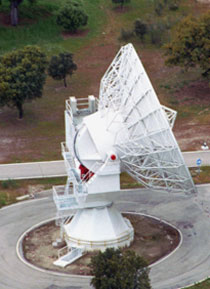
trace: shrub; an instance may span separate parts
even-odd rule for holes
[[[162,2],[158,0],[159,1],[155,1],[154,5],[155,3],[155,9],[154,7],[155,13],[159,16],[161,16],[163,12],[164,6]]]
[[[121,34],[120,35],[119,40],[128,41],[133,35],[134,34],[132,30],[126,30],[122,28],[121,30]]]
[[[134,31],[137,37],[139,37],[141,40],[142,42],[144,39],[144,37],[147,32],[147,24],[142,21],[139,19],[137,19],[134,23]]]
[[[149,34],[151,43],[158,46],[162,45],[164,33],[166,29],[166,28],[164,24],[165,23],[158,23],[154,24],[151,24],[149,28]]]
[[[58,25],[60,25],[66,30],[75,33],[80,26],[84,26],[86,25],[88,20],[88,16],[86,13],[80,0],[67,0],[58,12],[56,21]]]
[[[12,188],[16,188],[17,186],[17,185],[16,181],[12,179],[7,179],[9,180],[5,180],[1,182],[1,187],[4,189]]]
[[[176,11],[174,10],[178,10],[179,7],[177,3],[170,3],[169,6],[169,10]]]
[[[0,193],[0,209],[3,205],[4,207],[7,203],[7,198],[6,193]]]
[[[179,8],[179,4],[180,0],[155,0],[154,3],[154,9],[157,15],[160,16],[161,16],[164,10],[164,9],[168,9],[174,11],[178,9]]]

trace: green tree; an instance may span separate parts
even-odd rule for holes
[[[142,257],[138,256],[132,251],[127,251],[123,252],[119,249],[109,248],[104,252],[99,252],[97,256],[92,257],[90,265],[91,269],[91,274],[94,276],[91,282],[95,289],[150,289],[149,270],[146,262]]]
[[[60,25],[66,30],[75,33],[79,27],[84,26],[87,24],[88,20],[88,16],[85,11],[82,2],[79,0],[67,0],[58,12],[56,21],[58,25]]]
[[[125,3],[129,3],[131,1],[129,0],[112,0],[112,3],[117,4],[121,4],[121,9],[122,9]]]
[[[61,53],[57,56],[52,56],[52,57],[49,64],[48,70],[48,74],[54,79],[58,80],[62,80],[62,78],[64,82],[64,86],[67,87],[66,78],[67,75],[70,75],[70,77],[77,68],[77,66],[73,61],[73,54],[66,52],[65,53]]]
[[[11,25],[15,26],[18,25],[18,11],[19,5],[25,0],[6,0],[4,1],[10,2],[10,13]],[[37,1],[35,0],[28,0],[29,3],[32,4]],[[0,5],[2,4],[3,0],[1,2],[0,0]]]
[[[143,20],[137,19],[134,23],[134,31],[137,37],[138,36],[141,40],[143,42],[145,34],[147,33],[147,24],[142,21]]]
[[[177,25],[173,35],[172,40],[169,44],[165,45],[165,54],[168,56],[165,62],[167,65],[183,67],[187,69],[191,67],[199,66],[202,71],[202,75],[206,77],[210,77],[210,12],[202,15],[198,18],[191,16],[185,18]]]
[[[23,106],[24,102],[33,100],[42,96],[42,92],[43,86],[45,82],[46,77],[45,70],[47,63],[45,54],[41,52],[40,48],[36,46],[27,46],[22,49],[11,52],[0,57],[0,106],[4,106],[15,107],[18,109],[20,120],[23,116]]]

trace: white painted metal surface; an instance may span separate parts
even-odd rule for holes
[[[62,153],[65,161],[68,177],[67,185],[62,195],[55,188],[54,193],[54,198],[58,211],[73,209],[78,209],[71,222],[63,226],[65,239],[69,247],[83,246],[88,250],[98,249],[103,250],[107,247],[114,247],[127,246],[133,241],[133,229],[130,223],[123,218],[106,199],[100,199],[100,193],[104,194],[119,191],[120,187],[120,172],[125,171],[146,187],[156,190],[189,194],[197,192],[172,131],[176,116],[176,112],[160,104],[155,92],[133,46],[129,44],[122,47],[105,74],[101,81],[98,111],[84,117],[84,113],[91,110],[77,105],[74,98],[67,101],[65,114],[66,124],[66,143],[62,145]],[[89,98],[88,107],[95,107],[93,97]],[[71,106],[73,102],[73,112]],[[85,172],[81,173],[83,168]]]
[[[69,247],[76,247],[83,246],[86,250],[90,251],[95,250],[104,250],[108,247],[112,247],[129,246],[134,237],[134,231],[132,226],[128,219],[122,217],[119,211],[116,210],[113,205],[98,207],[87,209],[78,210],[73,219],[70,223],[64,226],[65,236],[66,241]]]
[[[135,50],[131,44],[122,47],[105,74],[101,81],[99,104],[99,110],[101,114],[108,115],[107,111],[115,112],[116,117],[114,118],[112,123],[117,122],[121,117],[123,126],[115,135],[115,142],[114,147],[120,155],[120,158],[123,165],[123,170],[127,171],[134,178],[145,186],[155,190],[159,189],[171,192],[177,192],[194,193],[196,190],[190,174],[186,166],[179,148],[171,129],[175,120],[176,112],[164,106],[161,106],[154,90],[139,58]]]

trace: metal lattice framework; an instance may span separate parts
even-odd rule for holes
[[[59,266],[65,266],[80,257],[84,250],[104,250],[108,247],[122,247],[129,246],[134,237],[134,231],[132,225],[113,207],[114,193],[120,190],[120,172],[125,171],[146,187],[155,190],[174,192],[180,192],[188,194],[197,192],[188,169],[185,164],[180,150],[172,131],[177,113],[173,110],[161,105],[137,54],[132,45],[122,47],[105,74],[101,81],[99,101],[97,106],[92,95],[88,97],[88,108],[79,108],[74,97],[66,101],[65,121],[66,135],[66,141],[62,145],[62,153],[65,161],[68,178],[65,189],[54,187],[53,196],[57,209],[57,221],[61,227],[61,239],[64,234],[69,252],[53,263]],[[72,208],[77,210],[70,222]]]
[[[154,189],[165,189],[168,191],[181,191],[187,193],[192,193],[196,191],[194,184],[188,169],[185,164],[181,152],[174,136],[172,130],[177,113],[173,110],[161,105],[139,58],[131,43],[121,48],[103,77],[101,81],[99,103],[99,111],[103,114],[108,114],[109,110],[115,113],[111,123],[122,121],[122,128],[117,132],[114,146],[120,157],[122,164],[122,169],[130,174],[132,177],[145,186]]]

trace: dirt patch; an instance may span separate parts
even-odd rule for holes
[[[16,26],[14,26],[11,24],[11,20],[10,13],[5,13],[1,12],[0,15],[0,25],[6,27],[14,27],[15,30]],[[18,26],[22,26],[30,24],[34,24],[37,20],[32,19],[28,18],[20,17],[18,21]],[[47,13],[46,13],[45,17],[49,16],[51,14]]]
[[[59,227],[55,227],[55,222],[53,221],[38,228],[28,233],[23,240],[23,250],[25,259],[36,266],[49,270],[73,274],[90,275],[90,270],[88,265],[92,256],[97,253],[88,253],[84,256],[72,264],[63,269],[52,264],[58,258],[57,255],[58,250],[52,247],[52,242],[55,241],[59,236]],[[135,239],[129,249],[133,250],[138,254],[144,257],[150,264],[158,260],[169,253],[176,248],[179,243],[180,239],[179,233],[173,228],[163,223],[149,217],[127,214],[125,216],[130,219],[135,231]]]
[[[45,186],[40,184],[41,185],[28,185],[28,190],[27,188],[28,194],[30,194],[32,196],[36,195],[37,193],[42,192],[45,188]]]
[[[0,24],[3,26],[11,26],[11,19],[9,14],[1,13],[0,14]]]
[[[208,0],[190,0],[187,5],[190,6],[190,10],[192,10],[192,14],[196,15],[197,16],[198,16],[202,13],[206,13],[208,10],[210,6],[210,1]]]
[[[209,105],[210,97],[210,90],[209,81],[205,80],[197,80],[199,81],[195,81],[189,85],[184,87],[176,92],[174,96],[175,96],[175,100],[176,99],[184,105]]]
[[[206,4],[210,4],[210,0],[197,0],[198,2]]]
[[[175,127],[174,133],[177,140],[181,149],[185,151],[190,150],[201,150],[201,147],[205,141],[208,144],[210,144],[210,124],[206,125],[202,125],[192,122],[187,123],[187,120],[185,124],[182,120],[182,123],[178,123],[180,124]]]
[[[62,32],[62,35],[64,39],[72,38],[76,38],[83,37],[87,35],[89,31],[89,29],[85,29],[87,30],[78,30],[78,31],[74,33],[66,31]]]
[[[117,6],[113,8],[113,11],[116,13],[122,13],[120,14],[125,13],[127,13],[130,9],[131,11],[131,7],[125,6],[127,7],[123,6],[125,7]]]
[[[178,113],[178,118],[175,124],[174,131],[175,135],[182,150],[200,150],[204,141],[210,144],[210,109],[209,105],[210,97],[210,92],[209,81],[200,80],[194,82],[189,85],[186,85],[181,89],[174,93],[174,97],[179,103],[182,108],[182,113],[187,115],[185,117],[180,119]],[[191,112],[192,108],[194,111],[193,116]],[[199,108],[199,110],[196,114],[196,108]],[[190,118],[187,114],[191,114]]]
[[[115,9],[107,9],[107,24],[104,28],[100,36],[76,53],[74,55],[78,69],[74,75],[69,79],[70,85],[66,88],[61,87],[62,82],[56,81],[48,77],[44,89],[43,98],[24,105],[24,109],[25,115],[22,121],[17,120],[17,113],[16,109],[12,110],[6,107],[0,111],[0,163],[26,162],[33,161],[41,161],[61,159],[60,147],[60,143],[64,138],[64,126],[63,115],[65,100],[68,96],[85,97],[92,94],[98,97],[99,91],[100,81],[106,70],[122,44],[118,40],[123,23],[121,22],[120,17],[116,17],[116,13],[120,12],[120,7],[115,7]],[[163,52],[159,49],[147,49],[136,41],[135,46],[161,103],[167,106],[172,106],[168,102],[169,92],[160,88],[161,83],[170,82],[170,78],[177,74],[180,68],[169,68],[164,65],[164,61]],[[175,133],[181,150],[195,150],[200,149],[201,142],[205,139],[210,145],[210,126],[208,121],[196,121],[197,116],[195,112],[191,118],[179,118],[180,113],[178,109],[178,117],[175,123]],[[196,97],[195,103],[207,104],[208,84],[203,82],[198,81],[191,86],[185,87],[177,92],[177,97],[187,105],[192,103],[192,95]],[[206,5],[193,1],[189,1],[189,5],[196,11],[200,12],[206,9]],[[76,35],[63,33],[63,37],[83,37],[89,30],[81,30]],[[10,22],[9,15],[0,14],[0,24]],[[132,5],[123,8],[124,13],[127,9],[131,9]]]

